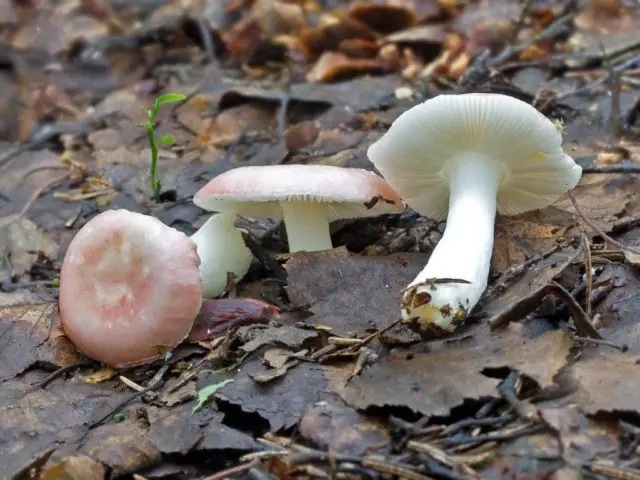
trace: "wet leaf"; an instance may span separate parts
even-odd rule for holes
[[[305,412],[300,421],[300,434],[318,448],[329,451],[333,455],[358,457],[374,451],[380,454],[385,453],[386,445],[389,440],[389,433],[382,425],[360,414],[355,410],[343,404],[339,399],[331,397],[328,400],[315,405]]]
[[[86,456],[67,456],[56,463],[45,468],[39,477],[43,480],[55,480],[59,479],[78,480],[82,479],[91,480],[102,480],[106,474],[104,465]]]
[[[369,257],[353,256],[342,258],[323,258],[317,255],[296,255],[287,262],[288,280],[287,290],[292,303],[299,306],[308,306],[314,316],[308,321],[331,327],[334,333],[341,335],[357,334],[361,335],[370,329],[381,328],[391,323],[399,317],[400,291],[406,287],[425,266],[428,256],[420,254],[395,254],[387,257]]]
[[[450,345],[441,345],[439,349],[424,353],[418,349],[381,356],[380,360],[348,383],[340,394],[348,404],[360,409],[371,407],[396,407],[403,406],[427,416],[444,415],[467,399],[477,400],[495,396],[498,380],[482,375],[483,370],[488,368],[509,367],[528,375],[544,386],[552,385],[554,377],[565,364],[571,345],[569,334],[561,332],[550,332],[532,340],[522,337],[518,328],[496,335],[487,334],[483,329],[470,340]]]
[[[602,421],[590,419],[580,413],[576,407],[571,405],[564,407],[541,408],[541,415],[545,422],[553,428],[559,435],[563,448],[563,458],[574,467],[581,468],[599,456],[606,455],[619,449],[617,429]]]
[[[267,421],[272,431],[277,431],[283,428],[288,428],[296,424],[307,407],[329,394],[329,386],[333,381],[323,367],[309,363],[301,362],[276,381],[263,385],[256,383],[250,376],[264,374],[268,369],[261,365],[261,360],[252,360],[242,366],[234,378],[234,382],[225,388],[224,393],[219,402],[227,402],[240,407],[243,412],[255,413]],[[199,380],[199,384],[211,381],[206,376]]]

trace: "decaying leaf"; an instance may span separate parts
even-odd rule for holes
[[[315,322],[332,328],[334,333],[346,336],[353,333],[361,335],[368,330],[382,328],[391,323],[399,317],[400,291],[410,283],[426,264],[428,256],[421,254],[403,254],[391,255],[387,257],[366,257],[354,256],[343,258],[324,259],[318,256],[295,256],[287,262],[288,280],[287,290],[292,303],[301,306],[308,305],[314,316],[309,322]]]
[[[351,408],[343,404],[341,400],[335,397],[330,397],[325,401],[319,402],[311,407],[305,412],[300,421],[300,434],[319,448],[328,450],[331,454],[357,457],[373,451],[380,454],[385,453],[389,438],[387,430],[379,423],[368,419]]]
[[[565,364],[571,345],[569,334],[561,332],[550,332],[532,340],[522,337],[517,328],[497,335],[487,334],[484,329],[472,339],[424,353],[418,348],[381,357],[378,363],[368,368],[347,384],[341,394],[347,403],[359,409],[375,406],[381,407],[405,406],[424,415],[444,415],[467,399],[480,399],[496,395],[497,381],[480,373],[487,368],[510,367],[533,378],[543,386],[551,385],[555,376]],[[539,361],[543,355],[546,361]]]

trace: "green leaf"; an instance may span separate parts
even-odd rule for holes
[[[162,142],[168,145],[173,145],[175,144],[175,140],[172,135],[167,133],[163,135],[158,139]]]
[[[225,379],[215,384],[202,388],[198,393],[198,398],[197,403],[193,409],[192,413],[195,413],[200,410],[209,399],[216,393],[225,386],[233,381],[233,379]]]
[[[177,93],[168,93],[161,95],[156,98],[157,104],[159,105],[178,102],[185,100],[187,98],[185,95]]]
[[[119,423],[125,420],[125,417],[124,413],[120,412],[119,412],[113,415],[114,422]]]

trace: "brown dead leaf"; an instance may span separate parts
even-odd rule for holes
[[[0,456],[3,460],[0,464],[0,478],[9,478],[16,469],[28,463],[33,456],[50,446],[59,446],[76,438],[85,433],[87,425],[112,409],[128,395],[118,392],[107,386],[86,385],[80,382],[64,382],[59,379],[55,380],[44,389],[29,391],[34,383],[43,379],[42,373],[29,372],[19,380],[9,380],[3,383],[0,391]]]
[[[337,52],[324,52],[307,74],[306,78],[309,82],[322,83],[328,83],[341,81],[365,74],[379,74],[391,71],[394,67],[392,63],[381,58],[373,59],[352,59],[341,53]]]
[[[132,408],[124,410],[125,419],[118,423],[106,423],[95,429],[90,431],[79,450],[79,452],[99,461],[109,469],[113,477],[125,476],[158,464],[161,460],[161,454],[149,438],[146,426],[144,427],[138,422]]]
[[[330,397],[325,401],[321,402],[309,408],[301,418],[299,426],[300,434],[307,440],[322,450],[328,450],[331,455],[342,456],[360,457],[368,453],[384,454],[389,441],[389,433],[381,424],[362,415],[355,410],[345,405],[338,398]]]
[[[571,376],[580,388],[575,400],[581,410],[588,414],[594,414],[598,412],[640,412],[640,397],[628,393],[640,390],[640,366],[637,359],[623,354],[611,353],[604,353],[596,358],[577,361],[569,370]]]
[[[579,249],[567,252],[558,251],[539,261],[527,266],[519,265],[517,272],[512,270],[513,276],[506,287],[499,282],[495,285],[492,285],[487,293],[486,299],[482,303],[482,311],[490,315],[489,323],[495,325],[521,320],[522,316],[519,311],[519,306],[522,301],[543,288],[570,265],[578,257]]]
[[[299,306],[308,305],[314,316],[310,321],[332,328],[335,334],[346,336],[353,334],[361,335],[372,329],[382,328],[397,319],[400,314],[400,291],[406,287],[425,266],[428,255],[399,253],[385,257],[352,256],[341,258],[324,258],[312,255],[295,255],[285,265],[288,272],[288,283],[287,292],[292,303]]]
[[[10,302],[12,296],[21,303],[0,307],[0,380],[5,380],[13,377],[23,372],[38,361],[46,362],[60,367],[77,363],[79,359],[75,348],[62,333],[60,326],[57,302],[47,298],[41,298],[18,291],[11,294],[2,294],[0,298],[5,297],[2,303],[6,305]]]
[[[585,7],[575,19],[576,25],[583,30],[605,34],[611,33],[632,32],[637,31],[640,20],[637,9],[628,7],[627,3],[620,0],[588,0]]]
[[[309,59],[315,59],[324,52],[337,50],[341,42],[348,39],[361,39],[371,41],[376,41],[376,34],[367,26],[355,19],[347,16],[337,22],[326,25],[313,28],[305,29],[300,33],[300,47]]]
[[[348,11],[348,15],[366,25],[373,30],[382,34],[388,34],[406,29],[414,26],[418,23],[418,19],[412,10],[399,5],[388,4],[380,4],[359,2],[352,5]]]
[[[358,409],[365,409],[371,406],[384,407],[403,406],[427,416],[444,415],[467,399],[479,399],[494,396],[498,381],[480,373],[487,368],[510,367],[534,379],[541,385],[550,386],[555,376],[565,364],[571,345],[570,335],[563,332],[550,332],[531,340],[523,336],[519,328],[511,328],[497,335],[491,334],[484,328],[471,339],[460,343],[444,344],[428,353],[421,352],[419,347],[381,357],[378,363],[366,369],[357,377],[345,385],[340,394],[348,404]]]
[[[581,468],[596,458],[614,452],[618,449],[618,434],[617,429],[601,421],[588,418],[578,411],[574,404],[564,407],[544,407],[540,409],[541,418],[558,433],[563,447],[563,459],[576,468]]]
[[[316,140],[320,132],[317,126],[312,121],[306,121],[291,125],[290,125],[285,132],[285,138],[287,150],[293,152],[307,147],[313,144]]]
[[[282,348],[270,348],[265,351],[263,356],[265,363],[269,366],[273,368],[280,368],[284,366],[293,354],[294,352],[290,350]]]
[[[12,277],[18,277],[28,272],[41,255],[55,261],[58,253],[58,246],[33,222],[26,218],[21,218],[17,215],[12,215],[0,219],[0,251],[5,252],[0,261],[0,268],[4,273],[9,269]],[[4,258],[9,258],[9,265],[4,265]]]
[[[287,3],[277,0],[256,0],[252,8],[251,15],[260,27],[263,34],[268,37],[274,37],[278,35],[296,33],[301,29],[304,24],[304,12],[301,6],[293,3]]]
[[[105,478],[106,470],[103,464],[86,456],[68,456],[55,463],[45,468],[39,478],[42,480],[57,480],[61,479],[70,480],[101,480]]]
[[[501,216],[496,220],[494,250],[492,261],[492,271],[500,273],[504,271],[509,267],[521,263],[537,254],[542,254],[550,250],[558,244],[558,240],[564,237],[575,222],[570,214],[550,208],[545,210],[528,213],[514,217]]]
[[[312,330],[307,330],[294,326],[285,325],[277,327],[253,328],[248,330],[244,333],[240,332],[241,337],[245,342],[240,348],[247,353],[253,352],[265,346],[280,346],[292,349],[300,349],[307,342],[318,337],[318,333]]]
[[[255,375],[261,375],[269,370],[262,365],[262,360],[257,358],[249,361],[243,365],[235,376],[233,382],[225,386],[222,392],[217,395],[218,402],[227,402],[238,406],[245,412],[252,412],[257,414],[268,422],[272,431],[277,431],[283,428],[288,428],[296,424],[308,406],[329,395],[329,379],[325,370],[322,366],[304,362],[299,364],[277,380],[264,385],[256,383],[251,377]],[[221,379],[215,375],[205,375],[198,379],[198,388],[215,383]]]

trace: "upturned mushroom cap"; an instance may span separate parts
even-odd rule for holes
[[[439,95],[405,112],[396,119],[385,135],[368,148],[368,157],[389,183],[413,209],[427,217],[439,220],[446,217],[449,203],[448,170],[449,161],[468,153],[476,153],[493,161],[500,170],[501,176],[497,197],[497,212],[507,215],[514,215],[548,206],[577,184],[583,170],[563,151],[561,129],[531,105],[507,95],[470,93],[458,95]]]
[[[75,236],[68,247],[61,270],[59,303],[62,328],[79,350],[89,357],[115,367],[138,365],[160,357],[187,337],[201,306],[202,296],[198,256],[195,243],[185,235],[152,217],[124,210],[114,210],[101,213],[89,221]]]
[[[282,218],[281,202],[326,203],[331,220],[375,216],[388,213],[398,213],[403,211],[405,206],[402,200],[382,178],[367,170],[323,165],[272,165],[270,166],[249,166],[232,169],[214,178],[194,196],[193,202],[202,208],[213,211],[236,213],[240,215],[257,218]]]

